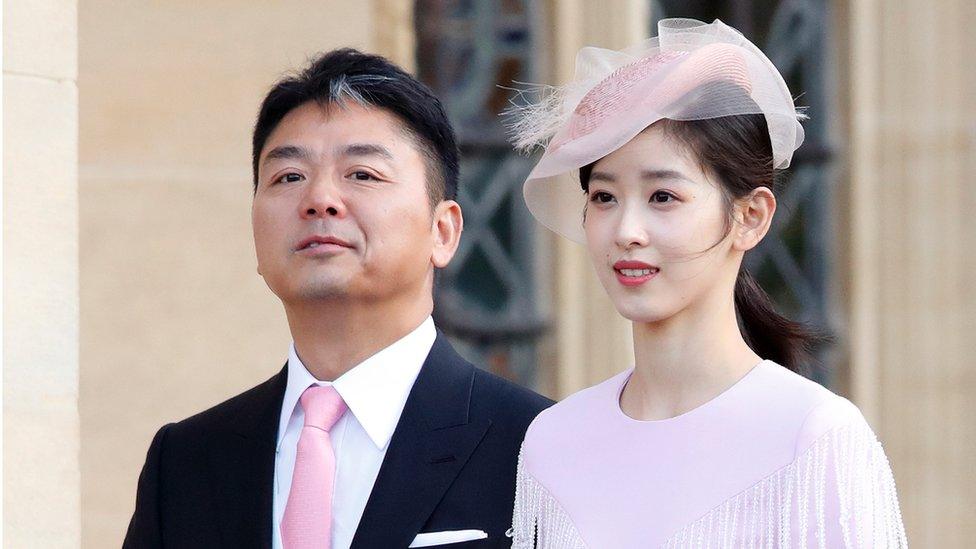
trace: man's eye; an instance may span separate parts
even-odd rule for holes
[[[356,179],[356,180],[365,181],[376,179],[371,173],[365,171],[356,171],[352,173],[352,177]]]
[[[675,200],[677,198],[670,193],[663,191],[657,191],[651,195],[651,202],[658,203],[667,203]]]
[[[300,174],[294,173],[288,173],[281,176],[275,180],[275,183],[291,183],[300,181],[304,178]]]
[[[599,191],[592,194],[591,198],[591,202],[598,203],[608,203],[613,201],[614,199],[613,195],[603,191]]]

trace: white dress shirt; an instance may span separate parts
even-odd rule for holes
[[[304,420],[304,413],[299,403],[300,396],[310,385],[333,386],[349,408],[330,430],[336,461],[335,480],[332,504],[332,549],[349,549],[410,390],[437,336],[432,319],[428,317],[419,327],[396,342],[370,357],[332,382],[319,381],[310,374],[297,355],[294,344],[290,347],[287,384],[281,410],[276,453],[273,504],[273,549],[282,549],[280,527],[291,486],[298,440]]]

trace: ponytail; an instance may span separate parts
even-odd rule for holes
[[[807,373],[811,358],[810,351],[815,345],[827,341],[827,335],[804,323],[793,321],[778,313],[767,293],[761,288],[756,280],[744,268],[739,271],[734,290],[734,302],[742,333],[748,345],[761,357],[775,362],[795,372]]]

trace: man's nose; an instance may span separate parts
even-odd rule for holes
[[[338,185],[332,181],[324,179],[315,181],[307,186],[300,207],[300,215],[305,218],[324,217],[344,217],[346,213],[346,208]]]

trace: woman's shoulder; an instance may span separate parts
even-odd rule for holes
[[[538,414],[526,432],[523,452],[535,446],[544,445],[554,440],[570,435],[569,430],[578,431],[582,425],[591,425],[594,421],[599,422],[603,416],[600,411],[606,412],[612,410],[620,389],[632,372],[628,369],[598,384],[581,390],[565,398]]]
[[[771,393],[776,395],[775,402],[783,409],[768,411],[783,417],[789,417],[795,430],[795,454],[800,454],[824,436],[832,432],[846,428],[869,428],[860,410],[846,398],[833,392],[820,384],[799,374],[770,362],[775,368],[770,369],[767,381],[770,385]]]

